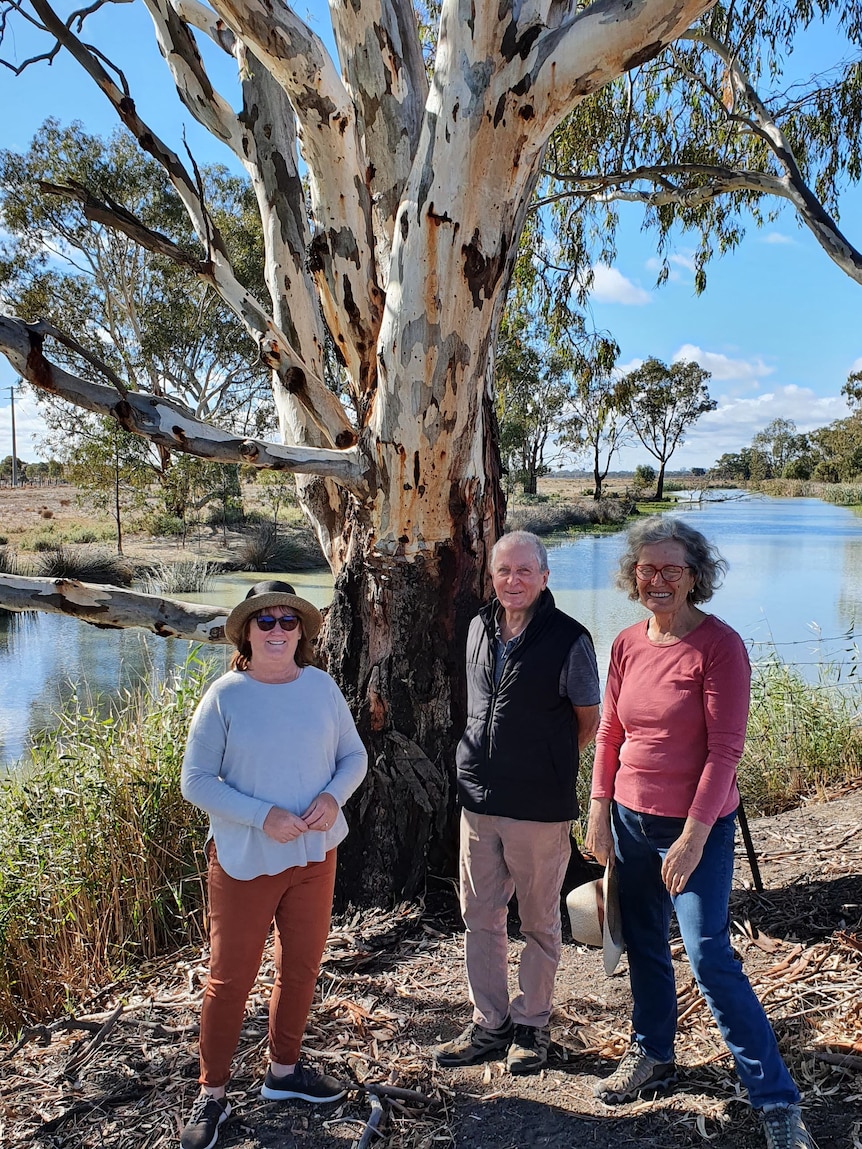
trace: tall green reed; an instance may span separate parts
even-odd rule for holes
[[[841,671],[837,665],[821,664],[817,682],[808,682],[799,670],[774,654],[753,663],[751,703],[745,751],[739,766],[740,788],[751,813],[770,814],[792,806],[803,796],[815,795],[862,774],[862,684],[857,680],[855,662]]]
[[[57,1014],[69,999],[80,999],[143,960],[204,937],[202,868],[203,816],[180,797],[179,777],[188,723],[211,670],[192,655],[184,669],[158,687],[125,693],[108,718],[80,697],[71,698],[54,728],[36,739],[27,771],[5,777],[0,784],[0,1032]]]

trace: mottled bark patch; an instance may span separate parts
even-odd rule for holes
[[[489,257],[480,248],[480,236],[478,229],[474,232],[471,242],[461,247],[464,261],[464,274],[472,295],[474,308],[482,309],[483,299],[490,299],[504,270],[509,243],[507,236],[502,236],[499,250]]]

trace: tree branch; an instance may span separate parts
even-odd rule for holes
[[[388,255],[395,218],[416,150],[428,93],[428,85],[413,5],[407,0],[364,0],[358,4],[350,0],[332,0],[330,7],[341,67],[358,109],[364,152],[371,164],[370,184],[375,204],[375,218],[379,218],[384,228],[385,244],[378,240],[381,274],[388,268]]]
[[[243,322],[260,348],[261,357],[284,381],[290,377],[289,388],[293,391],[335,446],[346,446],[356,442],[356,436],[342,407],[320,379],[314,378],[287,338],[235,276],[226,246],[202,200],[196,183],[179,159],[139,117],[132,99],[123,94],[91,52],[70,32],[45,0],[32,0],[33,5],[46,27],[92,77],[112,104],[123,122],[140,144],[163,167],[185,206],[199,239],[207,250],[214,285],[220,296]]]
[[[223,628],[228,614],[225,608],[194,604],[126,590],[110,586],[81,583],[76,580],[0,575],[0,608],[16,612],[29,610],[70,615],[101,628],[116,629],[139,627],[162,637],[177,638],[207,644],[229,644]]]
[[[215,0],[214,6],[287,94],[300,125],[303,153],[308,166],[312,208],[318,227],[309,252],[309,267],[319,290],[325,318],[353,379],[364,393],[373,389],[376,382],[376,345],[384,307],[374,241],[373,210],[369,183],[369,165],[359,139],[355,107],[321,41],[286,5],[272,6],[264,0]]]
[[[552,131],[581,99],[596,92],[613,78],[650,60],[714,5],[715,0],[632,0],[622,17],[615,0],[597,0],[558,27],[549,29],[538,35],[527,59],[530,63],[529,72],[523,81],[534,94],[537,116],[547,131]],[[624,20],[626,30],[621,34],[620,25]]]
[[[129,393],[125,384],[109,365],[93,354],[76,340],[47,321],[41,320],[31,324],[32,331],[43,337],[51,337],[81,357],[98,371],[111,381],[123,399],[127,398]]]
[[[862,253],[849,241],[806,183],[790,143],[754,88],[747,74],[740,64],[737,54],[704,30],[696,29],[683,38],[701,44],[720,58],[727,68],[735,90],[749,106],[755,129],[785,173],[789,199],[793,202],[798,214],[826,253],[844,272],[858,283],[862,283]]]
[[[96,414],[113,418],[126,430],[167,448],[223,463],[245,463],[264,469],[281,470],[330,478],[360,498],[369,493],[358,448],[341,451],[281,445],[248,438],[239,438],[196,419],[189,409],[172,399],[134,392],[119,400],[112,388],[82,379],[49,362],[43,354],[43,337],[37,326],[0,314],[0,348],[20,375],[35,386]]]

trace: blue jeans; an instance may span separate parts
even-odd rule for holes
[[[800,1095],[781,1058],[773,1030],[731,947],[729,933],[729,904],[734,858],[735,813],[719,819],[710,832],[700,861],[682,893],[671,898],[661,878],[661,866],[667,851],[683,830],[685,820],[639,813],[613,803],[612,823],[616,850],[622,927],[627,949],[633,1002],[632,1022],[634,1039],[646,1056],[663,1063],[672,1062],[677,1020],[677,998],[669,944],[670,915],[673,908],[694,977],[734,1058],[737,1071],[754,1108],[798,1103]]]

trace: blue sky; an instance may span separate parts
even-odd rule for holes
[[[595,324],[610,331],[621,346],[621,365],[632,368],[651,354],[665,361],[693,359],[712,372],[709,391],[719,404],[717,411],[703,417],[671,460],[670,467],[709,466],[723,453],[748,445],[754,434],[777,416],[794,420],[801,432],[821,426],[848,413],[840,392],[849,371],[862,368],[862,328],[859,323],[862,287],[852,282],[823,253],[808,231],[799,227],[792,212],[784,208],[776,222],[762,229],[751,228],[739,250],[709,265],[707,293],[695,296],[691,246],[681,236],[672,257],[671,281],[657,290],[655,252],[648,233],[640,232],[641,212],[626,205],[614,267],[596,269],[592,308]],[[142,4],[108,5],[87,22],[87,40],[98,44],[125,72],[140,112],[173,148],[182,153],[184,135],[198,162],[231,161],[232,157],[202,130],[176,99],[164,64],[154,44],[151,22]],[[35,64],[19,77],[0,69],[0,147],[23,150],[45,118],[52,114],[66,124],[78,118],[89,131],[107,134],[117,125],[111,107],[78,65],[61,53],[52,65]],[[19,458],[35,459],[41,425],[33,399],[21,395],[15,403]],[[10,387],[17,379],[8,362],[0,355],[0,459],[11,452]],[[862,246],[862,191],[855,189],[841,199],[841,225],[850,239]],[[27,27],[14,23],[3,47],[3,57],[22,61],[38,50]],[[219,52],[204,49],[215,85],[235,104],[230,61]],[[320,34],[328,35],[329,19],[322,1],[297,6]],[[627,468],[652,460],[641,447],[626,449],[618,465]]]

